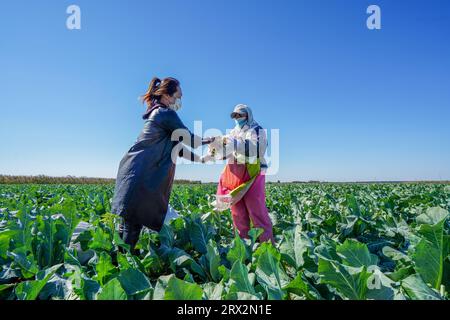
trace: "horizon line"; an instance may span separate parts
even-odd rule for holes
[[[296,179],[292,180],[283,180],[279,179],[274,181],[266,181],[269,183],[450,183],[450,180],[446,179],[433,179],[391,180],[346,180],[342,181],[324,180],[309,179],[307,180],[300,180]],[[66,175],[67,176],[55,176],[42,174],[36,175],[20,175],[0,174],[0,177],[7,177],[16,179],[21,178],[33,179],[34,178],[64,179],[73,179],[104,180],[116,180],[116,178],[95,177]],[[207,181],[191,179],[175,179],[174,182],[180,181],[184,181],[188,182],[209,184],[212,183],[219,183],[216,181]]]

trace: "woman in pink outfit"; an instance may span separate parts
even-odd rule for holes
[[[251,227],[264,229],[264,233],[260,236],[260,241],[264,242],[269,240],[275,243],[272,230],[272,223],[265,202],[265,173],[267,166],[264,158],[264,154],[267,146],[267,140],[265,132],[253,118],[252,110],[245,105],[240,104],[236,106],[230,117],[236,121],[236,127],[225,138],[225,143],[231,147],[233,151],[228,158],[227,164],[220,177],[217,192],[218,195],[232,195],[232,202],[231,209],[234,227],[237,229],[241,238],[248,238],[248,233]]]

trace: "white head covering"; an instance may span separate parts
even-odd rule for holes
[[[247,115],[247,120],[246,127],[247,125],[249,129],[251,129],[256,127],[260,125],[254,120],[253,115],[251,108],[244,104],[240,104],[236,105],[233,111],[230,116],[231,116],[233,119],[236,115],[246,113]]]

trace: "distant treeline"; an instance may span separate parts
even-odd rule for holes
[[[33,176],[20,176],[4,175],[0,175],[0,184],[114,184],[116,179],[108,178],[101,178],[79,177],[72,176],[58,177],[52,177],[43,175]],[[200,184],[202,181],[179,180],[175,180],[174,184]]]

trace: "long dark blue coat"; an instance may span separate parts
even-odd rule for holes
[[[112,213],[118,214],[131,223],[140,224],[157,231],[161,229],[166,215],[176,167],[172,160],[172,149],[180,142],[171,140],[172,132],[178,129],[186,129],[194,142],[194,137],[184,125],[176,112],[161,104],[155,104],[144,116],[145,122],[144,127],[136,142],[124,156],[120,162],[111,209]]]

